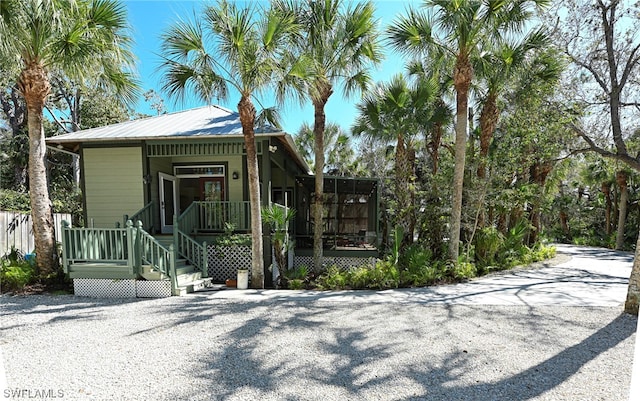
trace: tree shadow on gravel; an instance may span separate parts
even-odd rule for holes
[[[423,356],[414,363],[394,361],[395,352],[411,352],[405,343],[412,342],[417,347],[428,347],[429,341],[454,341],[446,337],[454,337],[459,329],[456,323],[445,330],[439,328],[436,337],[419,334],[425,331],[425,322],[414,331],[409,327],[402,327],[395,331],[379,319],[370,325],[365,322],[342,326],[335,316],[342,316],[346,320],[364,315],[351,305],[291,302],[258,305],[269,308],[258,316],[238,323],[231,330],[215,336],[216,346],[193,362],[193,372],[205,386],[195,386],[187,392],[173,395],[177,399],[212,399],[223,400],[259,397],[282,400],[317,399],[314,395],[330,394],[330,398],[367,399],[371,393],[383,395],[403,382],[412,384],[412,395],[399,398],[388,392],[388,399],[509,400],[531,400],[556,387],[578,372],[583,366],[631,336],[636,330],[636,320],[628,315],[620,315],[599,329],[591,329],[588,323],[579,327],[591,334],[573,346],[569,346],[551,357],[514,375],[496,381],[482,380],[470,385],[458,385],[460,377],[471,370],[479,369],[477,356],[455,347],[433,361]],[[429,323],[436,327],[454,319],[464,326],[464,319],[481,313],[486,325],[478,330],[478,337],[500,331],[492,322],[516,317],[521,320],[516,324],[529,324],[526,336],[545,328],[536,322],[553,315],[553,311],[527,317],[524,306],[516,313],[505,307],[503,315],[477,307],[439,305],[436,320]],[[224,315],[248,312],[255,304],[212,304],[204,298],[185,306],[183,311],[197,312],[202,315],[179,319],[173,324],[184,325],[195,324]],[[390,305],[370,305],[372,318]],[[313,332],[322,337],[308,344],[300,339]],[[422,310],[434,305],[416,305],[412,311],[417,317]],[[394,365],[387,370],[372,371],[388,362]],[[301,383],[294,388],[287,388],[293,380]],[[411,322],[411,315],[406,315],[403,320]],[[403,305],[396,305],[401,314]],[[532,335],[531,342],[538,340]]]
[[[421,382],[428,391],[423,395],[428,398],[458,400],[490,401],[501,400],[516,400],[520,401],[531,400],[556,387],[578,372],[585,365],[603,353],[613,348],[636,332],[636,320],[628,315],[622,314],[607,325],[579,343],[562,351],[550,358],[517,374],[495,382],[487,383],[479,383],[468,386],[452,386],[448,384],[456,380],[456,376],[450,373],[455,370],[464,369],[466,358],[458,354],[450,354],[446,360],[454,363],[424,370],[413,368],[408,370],[407,374],[417,382]],[[616,375],[618,372],[602,372],[606,374]]]

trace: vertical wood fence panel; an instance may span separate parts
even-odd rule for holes
[[[33,235],[31,218],[30,214],[15,212],[0,211],[0,257],[11,251],[12,247],[18,250],[23,254],[34,252],[35,245]],[[71,221],[71,214],[54,214],[54,223],[56,235],[56,241],[61,242],[61,232],[62,220]]]

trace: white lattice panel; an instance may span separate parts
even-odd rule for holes
[[[76,296],[80,296],[104,298],[136,298],[136,280],[130,279],[121,279],[117,280],[111,279],[88,279],[81,278],[77,279],[73,279],[74,293]]]
[[[142,298],[152,298],[171,297],[171,285],[169,280],[136,280],[136,293],[137,297]]]
[[[364,266],[373,267],[376,262],[376,258],[372,257],[363,258],[359,257],[323,257],[323,265],[326,267],[335,265],[341,268],[346,269],[353,267],[359,267]],[[301,266],[307,266],[310,270],[313,266],[313,256],[294,256],[294,268],[297,268]]]
[[[227,279],[237,279],[237,269],[249,269],[249,282],[251,279],[251,246],[223,246],[209,245],[207,250],[208,256],[208,275],[215,282],[223,282]]]

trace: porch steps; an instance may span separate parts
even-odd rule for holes
[[[196,271],[194,266],[190,264],[186,259],[181,258],[176,260],[177,287],[174,291],[174,295],[178,296],[183,295],[207,288],[211,286],[211,278],[203,278],[201,271]],[[173,235],[154,235],[155,238],[158,243],[167,249],[173,244]],[[146,279],[159,280],[169,280],[168,276],[156,271],[149,271],[149,273],[142,274]]]

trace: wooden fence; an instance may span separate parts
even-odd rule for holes
[[[30,214],[15,212],[0,211],[0,257],[11,251],[12,247],[18,250],[23,254],[30,253],[34,251],[35,246],[32,228],[31,218]],[[54,214],[54,223],[57,242],[61,241],[61,224],[63,220],[71,221],[71,214]]]

